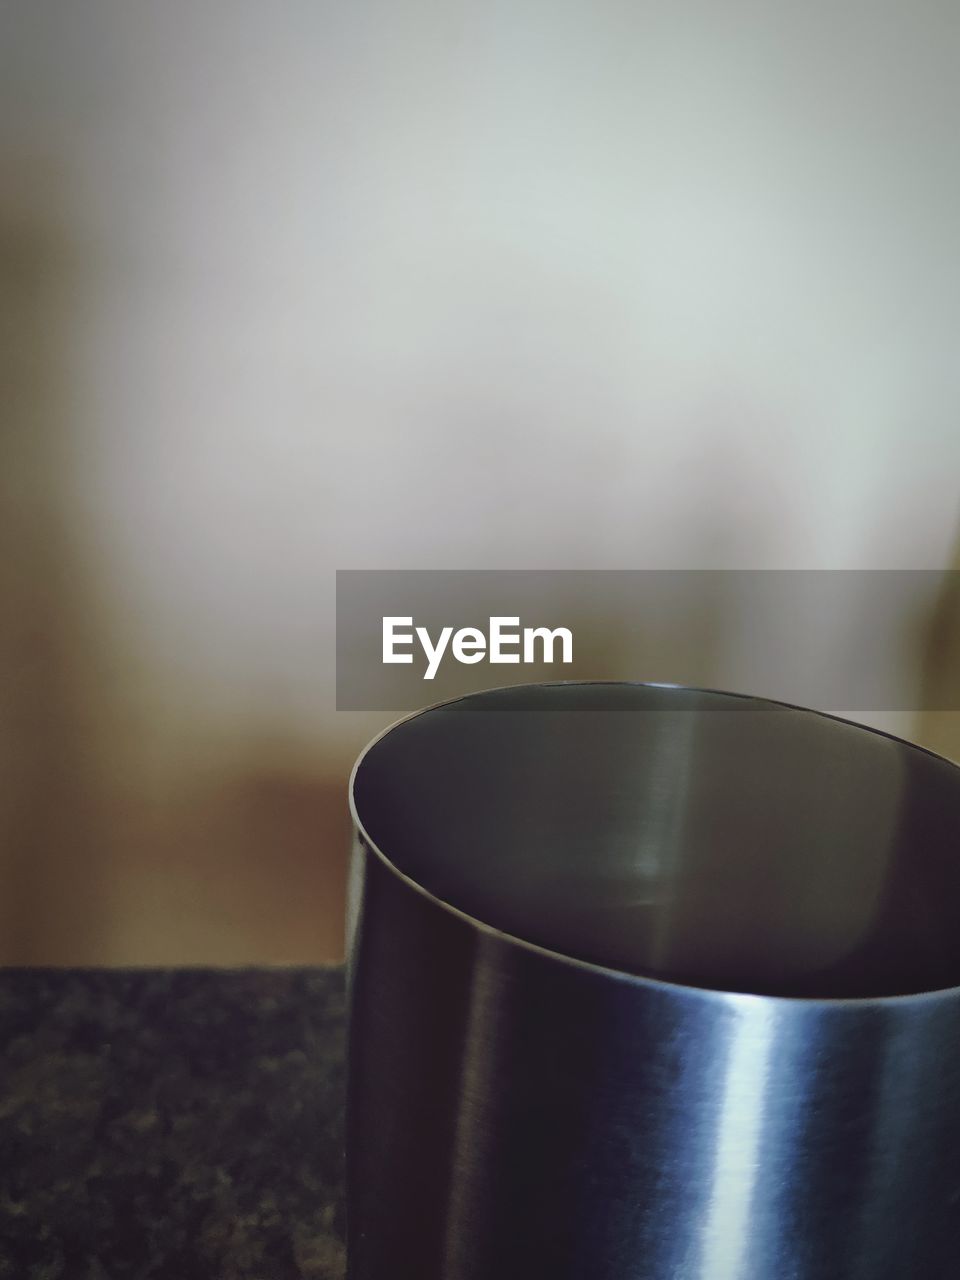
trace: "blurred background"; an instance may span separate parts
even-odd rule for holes
[[[0,29],[0,963],[308,963],[340,956],[347,829],[346,778],[354,755],[391,716],[334,710],[335,568],[960,568],[960,285],[956,239],[960,216],[960,11],[954,3],[682,4],[516,0],[486,4],[219,0],[2,0]],[[890,670],[891,705],[948,706],[938,691],[957,686],[958,606],[948,580],[905,625],[912,643]],[[860,717],[960,756],[956,712],[878,713]],[[614,620],[593,618],[587,675],[657,678],[619,665]],[[825,655],[857,618],[808,619]]]

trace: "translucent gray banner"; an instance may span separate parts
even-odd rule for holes
[[[401,712],[483,688],[551,680],[639,680],[725,689],[826,709],[857,711],[960,711],[960,571],[906,570],[649,570],[629,571],[449,570],[364,571],[337,572],[336,691],[338,709]]]

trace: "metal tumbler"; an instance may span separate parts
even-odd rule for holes
[[[960,769],[917,746],[827,715],[765,700],[671,686],[569,682],[490,691],[442,704],[398,722],[364,750],[350,781],[356,833],[349,908],[348,1263],[350,1280],[950,1280],[960,1278]]]

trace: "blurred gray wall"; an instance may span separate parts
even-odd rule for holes
[[[383,718],[333,711],[333,570],[338,567],[947,567],[955,553],[960,468],[957,227],[960,223],[960,10],[952,3],[803,4],[425,3],[210,0],[6,0],[0,6],[0,539],[0,762],[0,960],[71,962],[309,960],[339,952],[347,763]],[[890,681],[937,680],[951,649],[928,652],[920,628],[917,655]],[[925,722],[942,748],[958,741],[954,716]],[[925,724],[900,715],[890,727],[923,734]],[[842,619],[824,622],[825,659]]]

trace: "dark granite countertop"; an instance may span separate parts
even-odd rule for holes
[[[341,970],[0,971],[0,1277],[4,1280],[332,1280],[343,1276],[342,1195],[343,980]]]

